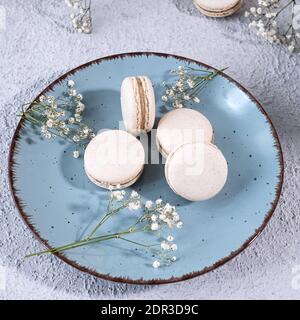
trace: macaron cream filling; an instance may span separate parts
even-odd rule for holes
[[[135,79],[137,86],[137,91],[135,97],[136,97],[137,107],[137,128],[142,131],[146,130],[149,124],[149,101],[147,95],[147,85],[142,77],[136,77]]]
[[[126,181],[121,182],[116,184],[115,183],[111,183],[104,181],[100,181],[94,178],[89,174],[87,170],[85,170],[88,177],[93,183],[104,188],[109,189],[111,186],[113,189],[117,189],[119,185],[121,189],[131,185],[135,182],[136,182],[143,172],[143,168],[137,175],[137,176],[133,178]]]
[[[125,127],[126,130],[134,135],[138,134],[142,132],[149,132],[153,127],[155,120],[155,111],[156,107],[155,102],[155,96],[152,84],[150,79],[146,76],[131,76],[124,79],[121,86],[121,107],[122,115]]]

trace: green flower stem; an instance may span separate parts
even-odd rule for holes
[[[41,122],[35,118],[30,115],[29,113],[23,112],[21,115],[23,118],[33,123],[33,124],[40,125],[41,125]]]
[[[186,69],[198,72],[203,72],[212,74],[214,72],[212,71],[201,69],[199,69],[188,66],[186,66]]]
[[[294,4],[295,4],[295,0],[292,0],[290,1],[277,12],[275,17],[271,18],[273,19],[277,18],[283,11],[293,3]]]
[[[211,72],[209,71],[205,71],[210,74],[208,75],[203,76],[199,75],[198,76],[196,75],[195,77],[197,84],[192,88],[187,87],[183,92],[184,93],[186,93],[190,92],[190,95],[193,97],[197,96],[198,93],[205,88],[209,81],[216,77],[220,72],[222,72],[228,68],[224,68],[222,69]],[[188,67],[189,69],[200,72],[201,71],[202,72],[205,70],[190,68],[192,67]]]
[[[94,228],[91,233],[90,233],[88,237],[84,238],[87,240],[90,239],[101,226],[109,219],[127,206],[128,203],[126,201],[123,205],[111,211],[106,213],[104,216]]]
[[[127,242],[141,246],[146,248],[150,248],[156,246],[158,246],[158,244],[148,245],[143,244],[132,240],[126,239],[128,238],[119,237],[120,240],[123,240]]]
[[[118,239],[123,236],[126,235],[131,234],[142,230],[144,229],[128,229],[128,230],[109,235],[105,235],[87,239],[85,239],[67,244],[65,245],[35,253],[31,254],[25,256],[25,258],[42,255],[43,254],[52,254],[57,253],[62,251],[66,251],[71,249],[87,245],[113,239]]]

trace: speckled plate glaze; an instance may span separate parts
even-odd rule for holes
[[[216,268],[234,257],[249,245],[265,227],[274,211],[280,195],[283,178],[283,161],[281,147],[275,130],[267,114],[255,98],[236,82],[223,73],[210,83],[201,96],[201,104],[194,107],[202,112],[211,122],[215,130],[215,142],[222,151],[227,159],[229,167],[229,176],[224,189],[213,199],[203,202],[189,202],[174,194],[165,182],[163,165],[147,165],[142,176],[133,188],[140,191],[145,199],[155,199],[161,197],[172,204],[176,204],[186,226],[175,234],[178,247],[178,261],[170,266],[157,269],[151,267],[152,262],[132,246],[114,239],[106,243],[90,245],[56,255],[74,267],[99,277],[115,281],[142,284],[156,284],[173,282],[187,279],[203,274]],[[79,239],[91,229],[106,206],[106,192],[92,184],[84,173],[82,159],[73,159],[72,154],[73,146],[59,140],[51,141],[43,140],[34,128],[20,121],[12,141],[9,159],[9,175],[12,192],[16,205],[29,228],[48,247],[59,246]],[[62,93],[67,79],[74,79],[77,85],[78,92],[82,93],[88,107],[85,116],[86,120],[97,129],[106,128],[117,128],[121,119],[120,98],[120,86],[123,78],[132,75],[147,75],[154,81],[157,103],[156,121],[167,111],[160,100],[162,93],[161,81],[168,80],[169,70],[184,64],[209,69],[213,68],[196,61],[172,55],[152,53],[130,53],[101,58],[81,66],[67,73],[54,82],[41,93],[57,96]],[[107,225],[104,230],[117,231],[124,222],[117,219]],[[146,241],[136,234],[134,240]]]

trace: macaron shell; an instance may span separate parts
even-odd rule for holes
[[[155,97],[153,87],[151,81],[148,77],[144,76],[139,76],[137,77],[128,77],[123,80],[121,87],[121,106],[123,119],[125,127],[127,131],[133,134],[137,134],[141,132],[149,132],[153,127],[155,119]],[[142,98],[146,103],[146,110],[141,110],[141,106],[140,102]],[[143,87],[139,88],[138,82]]]
[[[156,146],[158,150],[164,158],[167,158],[168,157],[168,153],[165,152],[165,151],[160,144],[159,139],[158,141],[157,135],[155,140],[156,142]]]
[[[213,138],[213,129],[211,124],[207,118],[199,112],[192,109],[185,108],[181,109],[176,109],[169,112],[162,117],[158,125],[156,138],[156,142],[159,150],[165,158],[172,151],[180,145],[187,143],[194,142],[211,142]]]
[[[105,186],[123,184],[127,185],[128,181],[133,183],[137,180],[133,180],[142,172],[145,160],[145,154],[144,149],[140,141],[130,134],[124,131],[118,130],[108,130],[99,134],[94,138],[90,142],[86,148],[84,156],[84,165],[87,175],[93,182],[102,187]]]
[[[149,106],[148,113],[149,111],[148,120],[148,124],[145,129],[147,132],[151,131],[154,125],[155,120],[156,106],[155,99],[155,95],[152,83],[150,79],[148,77],[144,76],[140,79],[144,82],[145,90],[149,104],[148,108]]]
[[[241,1],[242,0],[194,0],[195,4],[197,4],[197,5],[205,10],[210,11],[222,11],[220,12],[226,11],[229,9],[231,9],[238,5]]]
[[[200,201],[207,200],[218,194],[226,183],[228,172],[228,168],[226,160],[221,151],[215,146],[211,144],[201,143],[191,143],[180,146],[169,155],[166,162],[165,170],[165,174],[168,184],[174,192],[186,199],[192,201]]]
[[[199,3],[202,1],[196,0],[194,2],[196,8],[202,13],[207,16],[212,17],[224,17],[232,15],[238,11],[242,6],[243,2],[243,0],[236,1],[236,3],[233,7],[229,7],[226,9],[209,9],[202,4]],[[216,5],[215,8],[217,7]]]
[[[133,134],[136,130],[137,125],[137,121],[136,114],[137,116],[136,104],[134,86],[134,77],[128,77],[123,80],[121,87],[121,108],[124,124],[125,127],[128,132],[133,132]]]

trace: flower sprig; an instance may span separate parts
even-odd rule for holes
[[[78,31],[79,33],[83,33],[88,34],[92,32],[92,27],[91,6],[91,0],[65,0],[66,4],[75,11],[70,15],[70,16],[74,29]]]
[[[174,228],[181,229],[183,225],[175,206],[172,206],[161,199],[157,199],[154,203],[151,201],[142,202],[141,197],[136,191],[128,192],[124,190],[115,190],[111,187],[106,211],[99,221],[88,235],[81,240],[77,241],[51,249],[42,251],[37,253],[30,254],[26,257],[38,256],[44,254],[51,254],[65,251],[79,247],[110,240],[120,240],[143,248],[149,253],[154,260],[152,263],[153,268],[158,268],[164,265],[169,265],[177,260],[175,253],[178,248],[176,243],[174,243],[174,236],[169,234],[169,230]],[[100,235],[96,235],[103,224],[112,218],[123,212],[124,208],[130,211],[140,211],[140,213],[136,218],[135,222],[130,224],[126,227],[118,232],[112,233],[108,232]],[[138,242],[130,239],[130,235],[138,233],[151,233],[155,236],[157,240],[155,244],[147,244]]]
[[[289,0],[285,1],[279,0],[258,0],[258,4],[257,7],[251,7],[250,10],[245,12],[245,17],[249,18],[250,20],[249,26],[255,29],[258,35],[263,37],[269,41],[270,43],[286,45],[290,52],[299,52],[300,33],[294,22],[295,16],[295,12],[296,0]],[[288,22],[286,26],[282,25],[279,21],[280,15],[284,14],[288,15],[283,20]]]
[[[183,108],[186,103],[200,103],[199,94],[213,78],[217,76],[220,72],[225,70],[225,69],[214,71],[205,70],[193,68],[188,66],[180,66],[175,70],[171,70],[171,75],[175,78],[170,85],[164,81],[162,84],[165,89],[165,91],[161,99],[163,102],[168,103],[174,108]]]
[[[66,139],[76,144],[78,148],[84,148],[86,143],[95,136],[93,129],[82,122],[82,115],[86,107],[83,101],[83,96],[75,90],[75,83],[72,79],[67,82],[67,88],[61,97],[56,98],[50,95],[42,95],[36,100],[34,102],[23,105],[21,114],[20,115],[23,119],[39,127],[43,137],[49,139],[59,137]],[[72,155],[76,158],[78,158],[80,154],[79,150],[75,150]]]

